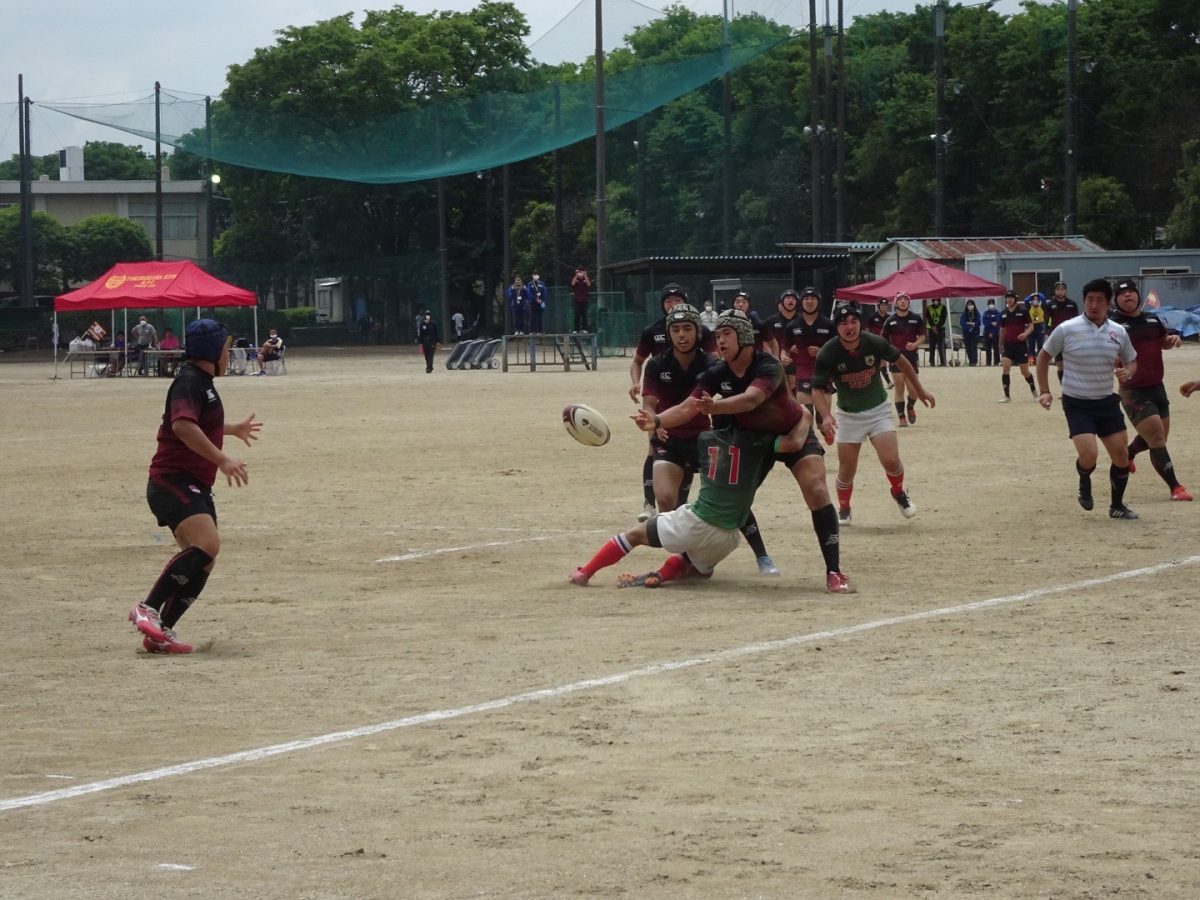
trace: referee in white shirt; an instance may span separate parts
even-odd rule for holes
[[[1059,325],[1051,333],[1037,357],[1036,368],[1040,406],[1049,410],[1053,399],[1049,389],[1048,374],[1050,362],[1060,353],[1064,363],[1062,403],[1070,435],[1078,455],[1076,466],[1079,477],[1078,501],[1085,511],[1094,508],[1090,478],[1097,465],[1097,437],[1102,442],[1110,458],[1111,502],[1108,515],[1115,519],[1137,519],[1138,515],[1123,504],[1123,497],[1129,476],[1126,426],[1118,396],[1113,390],[1114,373],[1120,383],[1129,382],[1137,368],[1136,354],[1125,328],[1107,319],[1113,291],[1106,279],[1091,280],[1083,288],[1083,314]]]

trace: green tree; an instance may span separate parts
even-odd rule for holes
[[[66,239],[64,228],[48,214],[36,210],[32,215],[33,235],[32,244],[34,264],[34,294],[57,294],[63,286],[61,271],[61,259]],[[22,256],[22,236],[19,206],[0,207],[0,279],[16,286],[20,281],[23,269]]]
[[[63,270],[68,279],[75,281],[88,281],[98,277],[118,262],[142,261],[152,259],[153,254],[149,238],[144,228],[130,220],[113,214],[103,214],[88,217],[67,228],[64,244]]]
[[[139,147],[110,142],[89,141],[84,144],[84,171],[86,180],[149,180],[155,178],[155,172],[153,156],[148,154]]]
[[[1152,226],[1148,217],[1135,215],[1133,203],[1123,184],[1115,178],[1108,176],[1090,176],[1080,180],[1078,197],[1079,201],[1079,221],[1081,231],[1106,249],[1133,249],[1148,245],[1152,235]]]
[[[1175,188],[1177,201],[1166,224],[1166,239],[1170,245],[1183,247],[1200,245],[1200,140],[1193,140],[1185,143],[1182,148],[1183,156],[1183,165],[1175,178]]]

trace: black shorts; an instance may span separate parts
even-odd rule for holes
[[[1121,404],[1128,418],[1135,426],[1146,419],[1157,415],[1164,419],[1169,418],[1169,399],[1164,386],[1161,382],[1153,386],[1126,388],[1120,391]]]
[[[907,350],[901,349],[900,353],[903,358],[907,359],[910,364],[913,368],[915,372],[919,372],[919,351],[915,350]],[[888,365],[889,371],[894,374],[900,372],[898,363],[893,362]]]
[[[1093,434],[1101,438],[1127,430],[1117,395],[1112,394],[1107,397],[1096,400],[1079,399],[1064,395],[1060,398],[1067,421],[1070,437],[1085,434]]]
[[[669,436],[666,441],[662,441],[655,437],[651,438],[651,454],[655,462],[663,461],[678,466],[686,472],[693,472],[697,471],[699,455],[698,437],[688,437],[680,438]]]
[[[812,377],[811,375],[804,378],[797,378],[795,381],[795,393],[806,393],[811,395],[812,391]]]
[[[207,514],[216,522],[217,517],[211,488],[186,475],[160,475],[149,478],[147,489],[147,501],[156,518],[158,525],[168,527],[173,531],[183,521],[193,515]]]
[[[786,453],[775,451],[772,455],[772,465],[776,462],[781,462],[790,470],[803,458],[816,455],[823,456],[825,451],[812,428],[811,427],[807,437],[800,450]],[[764,478],[766,471],[770,471],[768,466],[764,471]]]
[[[1021,365],[1027,365],[1028,361],[1028,355],[1025,343],[1021,342],[1004,342],[1002,352],[1002,357],[1007,359],[1016,364]]]

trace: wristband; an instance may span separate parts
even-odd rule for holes
[[[661,429],[661,420],[659,415],[655,413],[654,418],[654,426],[656,430]]]

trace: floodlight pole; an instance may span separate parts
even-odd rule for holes
[[[155,189],[156,211],[155,215],[156,261],[163,261],[163,204],[162,181],[161,126],[161,106],[160,102],[161,88],[160,84],[157,80],[154,85],[155,107]]]
[[[731,253],[732,194],[732,142],[731,119],[732,90],[729,66],[729,0],[723,0],[722,59],[722,64],[725,69],[723,77],[723,164],[722,232],[723,252],[727,255]]]
[[[825,22],[823,32],[823,60],[824,82],[823,112],[824,130],[821,136],[823,167],[823,188],[822,192],[824,233],[822,239],[828,239],[834,223],[835,215],[833,204],[834,177],[832,171],[835,150],[831,145],[833,140],[832,127],[834,120],[833,62],[832,29],[830,19],[830,1],[825,0]]]
[[[606,190],[605,167],[605,114],[603,16],[602,0],[595,0],[595,102],[596,148],[595,152],[596,184],[596,290],[598,294],[604,291],[606,256]]]
[[[945,227],[945,154],[946,146],[944,112],[944,20],[945,9],[944,0],[938,0],[934,7],[936,104],[935,123],[935,213],[934,236],[943,236]]]
[[[205,268],[211,272],[213,267],[214,239],[213,207],[212,156],[212,127],[211,96],[205,96],[205,132],[206,154],[203,172],[204,183],[205,219]]]
[[[23,92],[23,75],[18,75],[18,82],[19,160],[21,244],[22,274],[20,289],[21,303],[25,306],[34,306],[33,226],[32,217],[32,166],[30,128],[31,124],[29,112],[30,102]]]
[[[1065,168],[1064,191],[1064,235],[1070,236],[1077,233],[1077,195],[1076,191],[1077,171],[1075,123],[1076,115],[1076,82],[1077,65],[1076,22],[1077,0],[1068,0],[1067,9],[1067,48],[1065,98]]]
[[[837,89],[836,183],[836,220],[835,239],[840,242],[847,238],[844,183],[846,114],[845,97],[844,30],[844,0],[838,0],[838,10]]]
[[[812,242],[819,242],[823,241],[821,175],[822,169],[819,133],[819,93],[817,61],[816,14],[816,0],[809,0],[810,23],[809,28],[810,94],[810,145],[812,192]]]

